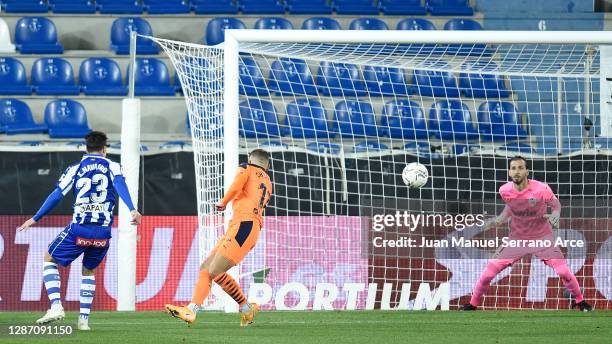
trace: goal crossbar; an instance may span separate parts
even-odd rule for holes
[[[227,29],[225,33],[225,42],[233,40],[240,42],[267,43],[279,43],[283,42],[300,43],[364,43],[368,44],[385,43],[395,43],[399,44],[416,43],[467,44],[596,44],[612,44],[612,32],[601,31],[476,31],[390,30],[386,31],[372,30],[361,30],[357,35],[355,30],[265,30],[243,29]]]

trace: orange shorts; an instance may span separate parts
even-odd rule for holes
[[[236,221],[232,220],[229,225],[229,229],[220,239],[211,252],[212,253],[220,254],[231,261],[235,264],[239,264],[255,245],[258,239],[260,231],[260,226],[258,221],[249,220],[241,221]]]

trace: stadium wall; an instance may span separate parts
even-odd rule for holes
[[[485,13],[495,12],[516,13],[537,13],[541,14],[550,13],[593,13],[595,4],[593,0],[537,0],[539,1],[523,0],[500,1],[498,0],[476,0],[475,2],[477,11]]]
[[[601,13],[553,13],[549,12],[535,13],[530,12],[526,13],[510,12],[492,12],[485,13],[483,22],[485,30],[522,30],[545,31],[567,30],[572,31],[589,31],[587,30],[599,31],[604,30],[605,15]],[[535,0],[531,2],[537,3]]]

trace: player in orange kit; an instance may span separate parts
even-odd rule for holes
[[[270,166],[270,155],[266,150],[256,149],[249,154],[248,164],[241,164],[231,186],[221,201],[216,204],[216,209],[220,211],[224,210],[228,203],[232,201],[233,215],[227,231],[212,250],[209,256],[200,267],[199,277],[193,293],[191,303],[187,306],[181,307],[168,304],[164,307],[169,314],[190,324],[196,319],[196,315],[210,291],[212,280],[220,285],[240,306],[241,321],[239,326],[244,327],[252,323],[254,317],[258,310],[258,305],[248,303],[238,283],[226,272],[232,267],[240,263],[257,242],[263,221],[263,212],[272,195],[272,185],[267,172]]]

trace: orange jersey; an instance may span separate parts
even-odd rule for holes
[[[262,168],[256,165],[250,164],[241,164],[232,184],[222,200],[221,203],[226,206],[231,201],[234,214],[232,220],[236,220],[240,221],[250,219],[256,219],[262,227],[263,221],[263,213],[272,195],[272,184],[266,171]]]

